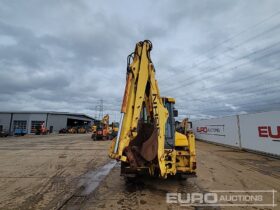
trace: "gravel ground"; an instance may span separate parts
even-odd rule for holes
[[[197,142],[197,177],[184,180],[173,178],[163,180],[146,177],[141,177],[134,182],[126,182],[123,177],[119,177],[120,171],[119,163],[108,159],[107,151],[111,141],[91,141],[90,134],[78,134],[74,135],[61,135],[35,136],[0,138],[0,209],[110,209],[211,209],[273,209],[270,207],[183,207],[178,204],[166,204],[166,193],[174,193],[179,192],[183,193],[208,192],[215,190],[276,190],[275,201],[278,205],[275,209],[280,209],[280,160],[201,142]]]

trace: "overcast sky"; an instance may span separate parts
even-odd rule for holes
[[[162,95],[175,97],[180,117],[203,118],[269,110],[279,110],[280,87],[279,83],[280,75],[280,0],[265,0],[206,1],[202,0],[152,1],[108,1],[74,0],[70,1],[54,0],[43,1],[33,0],[22,1],[14,0],[0,0],[0,111],[19,110],[40,110],[82,112],[96,117],[101,98],[104,102],[104,113],[110,113],[112,120],[118,120],[125,83],[126,65],[126,56],[134,50],[136,42],[149,38],[153,43],[152,59],[156,69],[156,75]]]

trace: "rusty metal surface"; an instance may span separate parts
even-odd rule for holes
[[[144,123],[140,123],[139,126],[138,134],[130,143],[128,147],[126,147],[125,152],[130,163],[131,167],[135,167],[144,166],[145,162],[148,161],[152,161],[157,155],[157,146],[158,148],[157,135],[158,134],[157,130],[153,124]]]
[[[158,144],[158,138],[157,140],[158,134],[157,129],[154,129],[154,130],[150,138],[143,143],[141,148],[140,153],[143,158],[148,161],[152,161],[157,156]]]
[[[132,73],[128,73],[130,74],[128,75],[126,85],[123,99],[121,111],[122,113],[126,113],[128,101],[129,94],[130,92],[132,81]]]
[[[124,153],[126,154],[129,164],[130,162],[130,167],[135,169],[135,167],[136,169],[138,165],[139,167],[139,163],[138,163],[133,151],[132,152],[132,148],[129,146],[125,148]]]

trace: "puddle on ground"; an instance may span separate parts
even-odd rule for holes
[[[84,174],[80,181],[79,186],[84,188],[80,195],[84,196],[88,195],[92,192],[97,188],[102,180],[106,177],[116,164],[117,162],[114,160],[99,168],[93,171],[89,171],[88,173]]]

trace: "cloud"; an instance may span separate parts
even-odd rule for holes
[[[280,6],[279,1],[218,1],[145,1],[132,3],[128,1],[119,2],[111,1],[40,1],[31,0],[22,2],[8,1],[0,1],[0,110],[48,110],[84,112],[89,115],[98,116],[98,109],[103,98],[104,113],[108,112],[112,119],[118,119],[125,84],[126,56],[133,51],[136,43],[141,40],[150,39],[153,43],[152,58],[155,66],[161,94],[176,98],[180,119],[187,116],[193,119],[277,109],[279,94],[279,71],[277,71],[280,46],[278,36],[280,27],[277,27],[279,15],[275,9]]]

